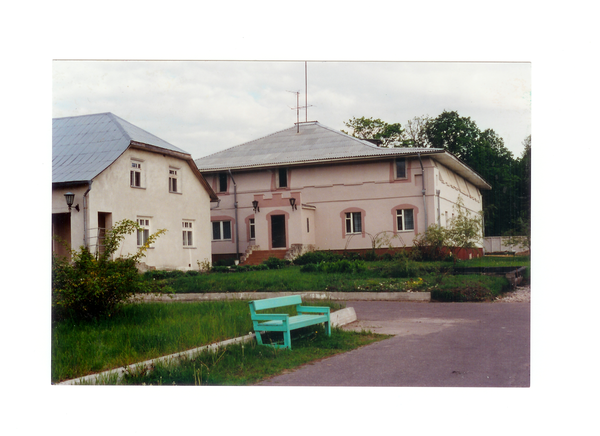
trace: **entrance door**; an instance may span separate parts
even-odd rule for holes
[[[271,226],[272,248],[286,248],[286,242],[285,219],[285,215],[272,215],[271,218]]]

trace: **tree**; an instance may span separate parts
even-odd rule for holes
[[[407,121],[405,125],[405,132],[406,142],[408,146],[413,147],[426,148],[430,146],[430,144],[426,134],[425,127],[430,119],[427,115],[419,117],[415,117],[412,119]]]
[[[438,148],[442,148],[450,152],[460,159],[466,160],[470,149],[474,143],[478,141],[480,132],[475,123],[468,117],[462,117],[455,111],[450,112],[445,111],[434,119],[429,119],[425,126],[425,134],[431,147]]]
[[[353,117],[352,119],[344,123],[347,127],[351,129],[350,133],[342,130],[343,133],[349,134],[354,137],[366,140],[376,140],[381,141],[381,146],[386,147],[397,147],[406,146],[406,139],[404,135],[404,131],[400,123],[389,124],[379,119],[368,118],[364,117],[358,118]]]

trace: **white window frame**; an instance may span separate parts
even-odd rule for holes
[[[138,217],[136,220],[137,224],[141,227],[141,229],[137,229],[136,234],[137,242],[137,246],[140,247],[144,245],[147,241],[150,235],[150,231],[151,219],[148,217]]]
[[[212,221],[212,240],[215,241],[225,241],[232,240],[233,238],[231,221],[229,220],[224,220],[222,221]],[[225,227],[224,223],[228,223],[230,237],[225,239],[224,235],[224,231]],[[219,229],[219,233],[218,238],[215,238],[215,224],[217,224]]]
[[[179,175],[179,168],[171,167],[169,169],[169,192],[172,193],[181,193],[181,187]]]
[[[144,166],[145,168],[144,162],[140,160],[132,159],[130,167],[130,187],[135,188],[144,188],[145,185],[144,180]]]
[[[362,234],[362,212],[345,212],[345,226],[346,234]],[[360,228],[356,229],[356,221],[357,223],[355,216],[358,215],[358,223]]]
[[[250,218],[249,221],[249,238],[250,240],[254,240],[256,239],[255,230],[255,220],[254,218]]]
[[[414,209],[396,209],[396,224],[398,232],[409,231],[414,231]],[[410,215],[412,215],[412,228],[407,228],[407,219],[408,211],[410,211]],[[409,223],[410,225],[410,220]]]
[[[194,230],[195,226],[193,220],[182,220],[182,240],[183,246],[187,248],[194,247]]]

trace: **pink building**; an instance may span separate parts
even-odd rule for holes
[[[220,205],[211,209],[213,261],[229,257],[240,258],[242,263],[251,252],[272,251],[291,258],[307,250],[358,250],[371,248],[374,240],[388,239],[395,247],[405,246],[410,247],[415,236],[433,224],[445,225],[452,216],[457,199],[461,197],[467,210],[479,213],[482,209],[481,190],[492,188],[484,179],[451,154],[441,149],[425,148],[382,148],[314,122],[307,122],[196,160],[196,164],[220,199]]]

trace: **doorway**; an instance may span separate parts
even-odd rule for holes
[[[272,248],[286,248],[286,238],[285,219],[285,215],[271,215],[271,232]]]

